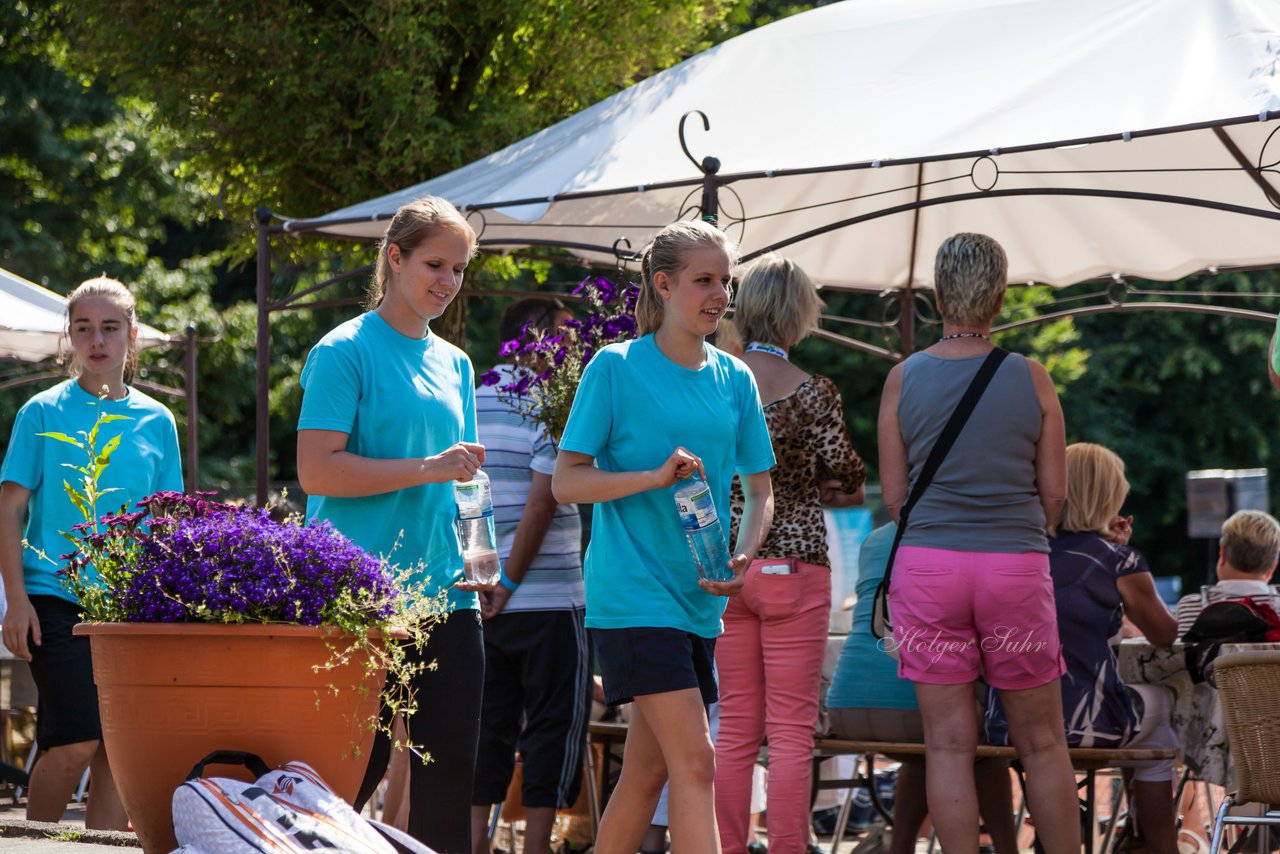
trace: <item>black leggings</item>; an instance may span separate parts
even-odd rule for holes
[[[408,719],[409,741],[432,756],[426,765],[416,756],[410,755],[410,803],[407,832],[441,854],[470,854],[470,816],[484,674],[483,630],[477,610],[455,610],[432,633],[421,654],[426,661],[438,661],[438,669],[424,671],[414,682],[419,710]],[[381,730],[376,736],[355,808],[361,809],[374,792],[387,769],[390,757],[390,738]],[[383,707],[383,728],[391,723],[390,709]]]

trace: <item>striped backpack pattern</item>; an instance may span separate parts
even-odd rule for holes
[[[403,833],[364,818],[332,791],[308,764],[293,761],[270,770],[256,755],[230,751],[218,751],[201,761],[173,795],[173,822],[181,854],[292,854],[296,852],[339,851],[354,854],[435,854],[430,849]],[[252,784],[234,779],[201,777],[205,766],[211,764],[243,764],[258,777]]]

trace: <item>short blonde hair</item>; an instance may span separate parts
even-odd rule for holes
[[[940,311],[944,319],[962,325],[980,325],[991,321],[1001,310],[1007,285],[1008,258],[999,243],[989,236],[973,233],[959,233],[945,240],[938,249],[935,261],[935,288],[941,299]]]
[[[1091,443],[1073,443],[1066,448],[1067,488],[1065,503],[1058,523],[1049,534],[1054,535],[1060,531],[1088,531],[1107,536],[1110,532],[1110,525],[1122,506],[1130,488],[1125,475],[1125,464],[1119,456],[1104,446]]]
[[[824,304],[818,296],[816,288],[803,269],[789,259],[775,253],[769,253],[753,261],[739,279],[734,319],[746,342],[758,341],[788,348],[798,343],[815,329]]]
[[[1240,510],[1225,521],[1222,527],[1220,544],[1226,561],[1231,567],[1241,572],[1253,575],[1268,576],[1273,570],[1280,555],[1280,522],[1265,512],[1254,510]]]
[[[388,253],[390,245],[397,244],[402,253],[409,254],[421,244],[440,231],[449,230],[467,240],[474,256],[477,245],[477,236],[471,225],[456,207],[445,199],[434,196],[426,196],[407,203],[399,208],[389,223],[379,247],[366,307],[373,309],[381,304],[392,273]]]
[[[661,230],[643,252],[641,262],[641,281],[635,312],[639,336],[656,332],[663,320],[665,307],[654,280],[658,272],[673,277],[685,266],[685,251],[702,248],[718,248],[725,252],[732,266],[736,261],[738,251],[736,245],[727,235],[708,223],[699,220],[672,223]]]

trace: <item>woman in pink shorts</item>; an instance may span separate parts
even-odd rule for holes
[[[976,854],[979,822],[972,767],[979,733],[973,685],[980,677],[999,691],[1008,714],[1012,742],[1027,773],[1028,798],[1041,841],[1049,854],[1079,851],[1080,831],[1075,783],[1065,741],[1059,678],[1063,674],[1045,530],[1061,511],[1066,483],[1063,415],[1048,371],[1036,362],[1011,354],[1001,365],[931,483],[913,508],[891,572],[891,600],[895,635],[901,654],[900,676],[914,681],[924,723],[929,811],[947,854]],[[1008,262],[1000,245],[985,235],[959,233],[943,242],[935,262],[936,300],[944,331],[938,343],[895,366],[885,382],[878,424],[883,498],[895,520],[941,431],[991,349],[990,326],[1003,305]]]

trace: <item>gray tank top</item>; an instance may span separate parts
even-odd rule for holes
[[[1041,427],[1042,414],[1027,361],[1019,354],[1012,354],[1002,363],[939,470],[910,515],[902,544],[959,551],[979,551],[1000,553],[1049,552],[1043,511],[1036,487],[1036,446]],[[913,485],[938,437],[984,360],[986,355],[946,360],[921,351],[904,361],[898,416],[908,455],[910,479]]]

